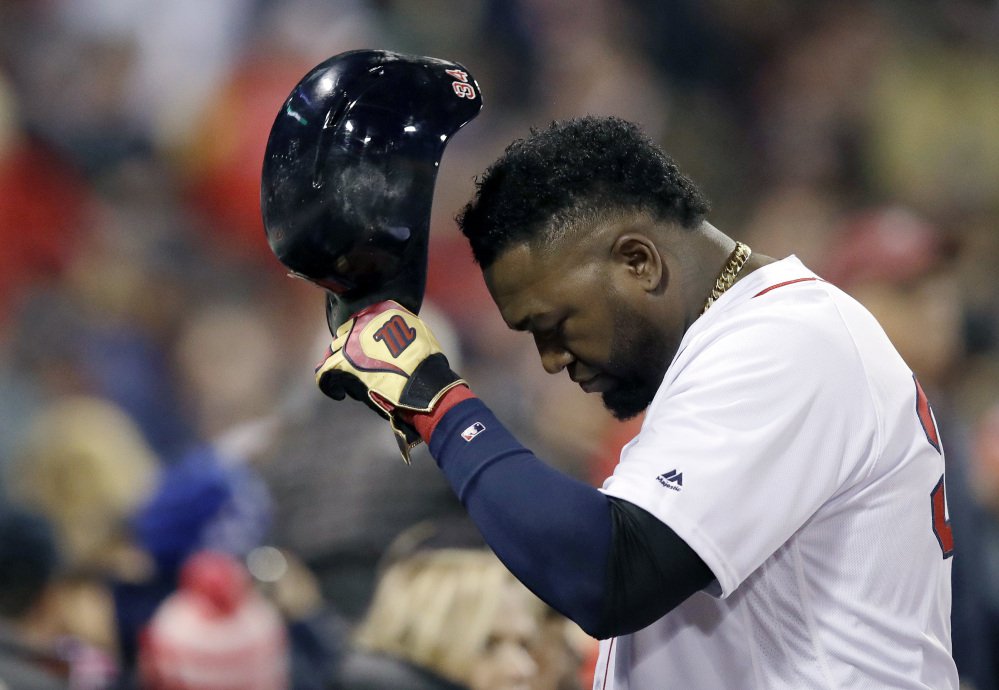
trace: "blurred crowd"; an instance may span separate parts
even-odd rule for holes
[[[529,337],[505,330],[452,217],[474,191],[474,179],[512,140],[556,118],[609,113],[641,123],[713,200],[712,223],[764,255],[793,254],[865,303],[880,320],[930,396],[946,448],[949,513],[955,531],[953,636],[962,683],[978,690],[999,689],[999,264],[999,8],[994,0],[421,0],[0,0],[0,689],[161,690],[416,688],[571,690],[587,687],[594,642],[519,586],[480,543],[424,449],[405,467],[383,422],[359,405],[326,400],[315,388],[311,373],[328,341],[321,290],[287,276],[266,246],[259,209],[259,175],[269,127],[292,86],[315,64],[346,49],[378,48],[458,60],[478,79],[486,107],[449,145],[440,168],[433,211],[426,315],[457,370],[529,447],[561,469],[599,486],[640,421],[618,422],[564,378],[544,377]]]

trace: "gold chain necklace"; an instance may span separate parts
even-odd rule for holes
[[[718,276],[713,289],[707,299],[701,312],[702,316],[714,302],[732,285],[752,254],[752,251],[748,245],[737,241],[734,249]]]

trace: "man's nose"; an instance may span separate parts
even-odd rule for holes
[[[537,344],[543,367],[550,374],[556,374],[560,372],[575,360],[573,355],[563,348],[550,343],[543,343],[538,340]]]

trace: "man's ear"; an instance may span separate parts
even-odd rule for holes
[[[668,280],[668,270],[655,243],[646,235],[638,233],[626,233],[621,235],[616,239],[612,248],[612,260],[621,264],[646,292],[656,292],[663,288]]]

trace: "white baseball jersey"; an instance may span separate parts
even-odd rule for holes
[[[915,378],[870,313],[842,291],[818,278],[793,256],[750,273],[729,290],[689,328],[648,411],[639,435],[622,449],[620,461],[601,491],[637,504],[663,521],[693,548],[714,573],[715,583],[648,627],[633,634],[602,641],[594,686],[595,690],[739,690],[901,688],[956,689],[959,685],[950,642],[952,540],[946,514],[942,449],[930,408]]]

